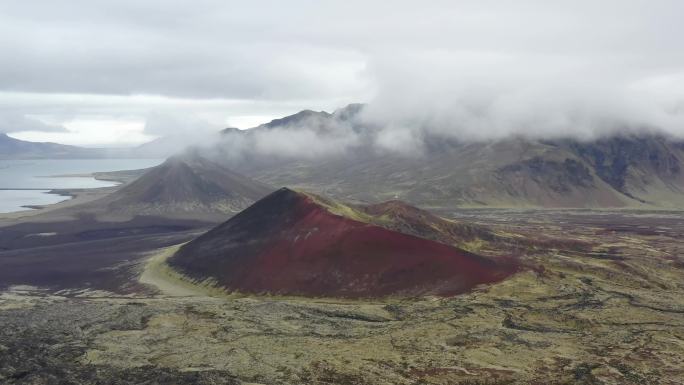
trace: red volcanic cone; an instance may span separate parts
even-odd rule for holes
[[[450,295],[470,290],[477,285],[502,280],[517,270],[515,265],[479,256],[445,244],[391,230],[362,221],[364,212],[319,198],[287,189],[281,189],[261,200],[231,219],[181,248],[169,261],[170,265],[193,279],[200,280],[210,279],[223,288],[240,292],[314,296],[351,297],[380,297],[392,295]]]

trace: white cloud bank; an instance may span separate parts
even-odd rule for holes
[[[394,129],[378,136],[379,145],[391,148],[407,146],[427,128],[462,138],[476,139],[523,135],[538,136],[571,135],[587,138],[625,130],[657,130],[684,137],[684,22],[684,3],[678,0],[560,0],[359,1],[240,1],[200,0],[190,3],[183,1],[71,0],[62,2],[0,2],[0,102],[0,115],[49,116],[56,123],[105,116],[106,120],[136,121],[142,127],[150,114],[191,115],[216,126],[228,126],[232,122],[254,122],[254,116],[283,116],[305,108],[330,110],[357,101],[370,103],[368,118]],[[103,132],[116,130],[116,125],[102,126],[101,142],[116,145],[122,136]]]

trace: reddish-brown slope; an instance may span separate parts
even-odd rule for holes
[[[593,246],[589,243],[575,240],[552,238],[536,233],[532,234],[518,233],[498,233],[491,228],[486,226],[460,221],[447,220],[429,212],[409,205],[401,201],[394,200],[373,205],[359,206],[358,210],[368,214],[367,222],[392,230],[424,238],[461,248],[473,248],[472,252],[480,255],[495,256],[504,254],[510,256],[518,256],[529,254],[531,250],[559,250],[579,252],[589,252]]]
[[[517,267],[512,263],[487,259],[447,245],[354,220],[331,213],[308,195],[285,189],[281,189],[253,205],[227,222],[186,245],[169,260],[170,265],[194,279],[200,280],[211,279],[224,288],[243,292],[288,294],[314,296],[362,297],[378,297],[390,295],[418,295],[425,294],[448,295],[466,291],[479,284],[495,282],[513,273]]]
[[[414,235],[447,244],[455,245],[476,240],[487,242],[499,241],[492,230],[484,226],[446,220],[427,211],[411,206],[404,202],[393,200],[377,204],[359,207],[359,209],[368,214],[370,222],[391,230]]]

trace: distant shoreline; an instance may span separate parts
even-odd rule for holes
[[[79,177],[88,177],[97,180],[117,183],[111,186],[84,188],[0,188],[0,191],[41,191],[49,194],[62,196],[69,198],[57,202],[43,205],[37,204],[30,204],[19,206],[25,210],[6,212],[0,212],[0,220],[12,220],[35,215],[62,208],[89,202],[107,195],[111,193],[125,184],[136,179],[149,169],[144,169],[126,170],[86,173],[40,176],[40,178]]]

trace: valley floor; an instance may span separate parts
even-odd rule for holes
[[[104,291],[52,291],[16,285],[0,294],[0,382],[11,384],[131,384],[148,383],[171,384],[662,384],[681,384],[684,373],[684,228],[680,213],[552,211],[535,212],[467,211],[450,214],[492,225],[497,228],[587,242],[593,245],[591,252],[572,250],[532,250],[523,260],[532,268],[498,284],[451,298],[428,298],[355,301],[254,296],[220,295],[183,283],[166,270],[163,259],[171,249],[165,246],[125,270],[147,288],[142,291],[116,294]]]

